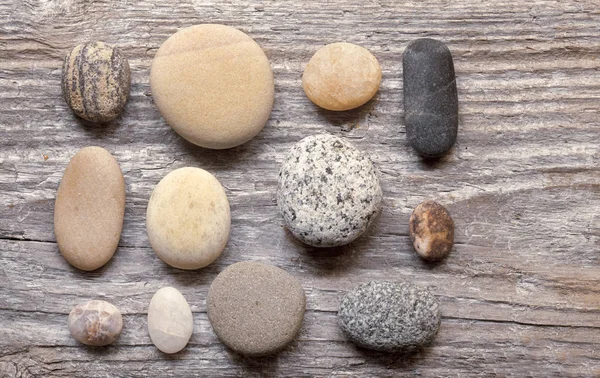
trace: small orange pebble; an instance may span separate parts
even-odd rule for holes
[[[306,67],[302,79],[302,83],[305,93],[310,100],[317,105],[328,110],[341,111],[357,108],[368,102],[378,91],[382,77],[381,67],[373,54],[363,47],[349,43],[332,43],[321,48],[313,55]]]

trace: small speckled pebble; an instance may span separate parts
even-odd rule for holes
[[[415,251],[423,258],[427,260],[434,261],[441,260],[449,254],[452,248],[454,240],[454,223],[447,209],[438,203],[433,201],[424,201],[416,207],[411,215],[409,222],[409,227],[410,235]]]
[[[456,141],[458,128],[458,102],[456,80],[452,56],[450,51],[444,43],[433,39],[424,38],[416,40],[409,44],[403,55],[404,108],[405,112],[406,135],[410,144],[420,155],[432,157],[442,155],[450,149]]]
[[[118,337],[122,329],[123,323],[122,317],[120,311],[113,305],[105,301],[97,300],[93,300],[72,308],[68,318],[68,325],[71,335],[78,341],[86,345],[99,346],[104,346],[113,343]]]
[[[372,281],[360,285],[342,298],[338,315],[340,326],[349,339],[361,347],[388,352],[406,352],[414,350],[431,342],[437,333],[441,322],[441,315],[439,301],[426,289],[408,283],[383,281],[379,282]]]
[[[218,275],[211,285],[207,297],[207,310],[209,320],[216,334],[223,343],[238,353],[251,356],[259,356],[271,354],[281,350],[295,338],[301,327],[305,310],[305,296],[303,288],[294,277],[280,268],[256,262],[240,262],[231,265]]]
[[[320,48],[311,58],[304,71],[302,82],[305,93],[310,100],[317,105],[328,110],[339,111],[349,110],[361,106],[370,100],[378,90],[382,76],[381,68],[376,58],[366,48],[350,43],[333,43]]]
[[[118,49],[103,42],[95,42],[81,44],[75,47],[65,59],[63,67],[62,80],[63,95],[67,103],[76,115],[91,122],[106,123],[116,118],[121,114],[128,98],[130,89],[130,68],[127,60]]]
[[[329,247],[343,245],[351,242],[364,233],[381,210],[382,192],[376,170],[371,160],[348,142],[331,135],[317,135],[305,138],[292,147],[282,165],[279,176],[277,196],[278,205],[286,226],[292,234],[306,244],[317,247]]]

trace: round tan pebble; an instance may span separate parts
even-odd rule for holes
[[[164,287],[157,291],[152,298],[148,310],[148,329],[151,340],[156,347],[163,352],[170,354],[179,352],[186,346],[193,332],[193,318],[191,310],[188,303],[181,293],[176,289],[172,287]]]
[[[411,238],[415,251],[424,259],[432,261],[437,261],[442,259],[448,255],[452,248],[454,240],[454,223],[447,209],[438,203],[433,201],[424,201],[416,207],[411,215],[409,222],[409,229]]]
[[[232,350],[245,355],[260,356],[271,354],[281,350],[295,338],[301,327],[305,310],[305,293],[299,282],[292,276],[280,268],[256,262],[238,262],[228,267],[218,275],[211,285],[207,297],[207,311],[210,323],[219,339]]]
[[[104,346],[113,343],[118,337],[122,329],[123,323],[122,316],[119,310],[113,305],[105,301],[97,300],[93,300],[72,308],[68,318],[68,325],[71,335],[78,341],[86,345],[99,346]]]
[[[223,188],[217,179],[211,174],[203,169],[191,167],[185,167],[173,171],[164,177],[155,188],[148,203],[147,212],[147,232],[149,240],[156,254],[166,263],[177,268],[190,270],[205,267],[214,261],[221,253],[225,247],[229,237],[231,220],[229,203]]]
[[[150,81],[154,101],[165,120],[182,137],[199,146],[214,149],[226,149],[245,143],[254,137],[262,130],[270,116],[274,99],[274,80],[269,61],[259,45],[250,37],[237,29],[223,25],[211,24],[202,24],[180,30],[165,41],[155,55],[151,68]]]
[[[75,47],[65,59],[63,66],[62,83],[63,95],[67,103],[76,115],[91,122],[106,123],[118,117],[123,110],[128,98],[130,90],[130,68],[127,60],[117,48],[103,42],[95,42],[81,44]]]
[[[368,102],[378,90],[382,76],[381,68],[377,60],[366,48],[350,43],[332,43],[321,48],[313,55],[306,67],[302,79],[302,85],[307,96],[313,103],[328,110],[339,111],[354,109]]]
[[[87,147],[82,149],[72,157],[66,169],[58,189],[55,203],[54,218],[54,231],[59,249],[64,258],[72,265],[79,269],[89,271],[98,269],[109,261],[115,252],[119,242],[124,218],[125,204],[125,185],[122,173],[116,160],[108,151],[100,147]]]

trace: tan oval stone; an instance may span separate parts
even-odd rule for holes
[[[304,71],[302,82],[305,93],[310,100],[317,105],[328,110],[339,111],[354,109],[368,102],[378,90],[382,76],[381,68],[377,60],[366,48],[350,43],[332,43],[321,48],[311,58]]]
[[[225,191],[217,179],[211,174],[203,169],[191,167],[184,167],[171,172],[163,178],[155,188],[148,203],[147,212],[147,232],[149,240],[156,254],[165,262],[174,267],[182,269],[199,269],[212,263],[221,253],[225,247],[229,237],[231,219],[229,203]]]
[[[72,157],[66,169],[58,189],[55,205],[54,220],[54,230],[58,246],[65,259],[72,265],[79,269],[89,271],[99,268],[108,262],[113,255],[118,245],[123,224],[125,205],[125,185],[122,173],[116,160],[108,151],[100,147],[87,147],[82,149]]]
[[[213,24],[202,24],[182,29],[166,40],[155,55],[151,68],[150,81],[154,101],[165,120],[176,132],[189,141],[202,147],[217,149],[230,148],[244,143],[251,139],[262,130],[270,115],[274,99],[274,85],[273,74],[268,59],[258,44],[246,34],[229,26]]]
[[[154,345],[160,350],[165,353],[176,353],[183,349],[189,341],[193,332],[193,318],[191,310],[188,303],[182,294],[176,289],[172,287],[164,287],[157,291],[152,298],[148,310],[148,329],[150,337]]]

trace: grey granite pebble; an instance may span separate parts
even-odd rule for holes
[[[75,47],[65,59],[63,67],[62,80],[63,95],[67,103],[76,115],[91,122],[106,123],[116,118],[121,114],[128,98],[130,89],[130,68],[127,60],[118,49],[103,42],[95,42],[81,44]]]
[[[405,121],[407,138],[412,147],[421,155],[433,157],[441,155],[448,151],[456,142],[458,126],[458,102],[456,82],[452,55],[444,43],[433,39],[423,38],[414,41],[408,45],[403,56],[404,97]]]
[[[441,315],[439,302],[428,290],[408,283],[383,281],[379,282],[372,281],[360,285],[343,297],[338,314],[340,326],[349,339],[361,347],[388,352],[405,352],[412,351],[431,342],[437,333],[441,322]]]
[[[376,170],[371,160],[348,142],[338,137],[330,135],[315,135],[303,139],[293,146],[283,163],[280,171],[277,194],[277,202],[286,226],[294,236],[309,245],[319,247],[329,247],[343,245],[351,242],[363,234],[381,210],[382,192]]]

